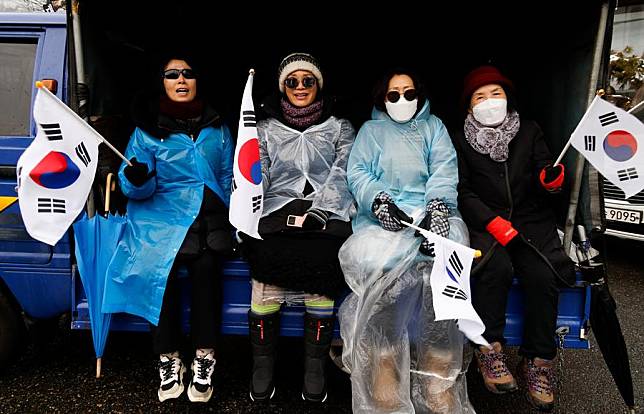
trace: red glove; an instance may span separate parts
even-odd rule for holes
[[[512,227],[512,223],[508,221],[499,216],[497,216],[487,224],[486,229],[502,246],[506,246],[514,237],[518,235],[518,231]]]
[[[547,191],[552,192],[556,192],[560,191],[563,184],[564,178],[564,168],[563,164],[557,164],[556,166],[548,165],[541,170],[539,177],[541,184]]]

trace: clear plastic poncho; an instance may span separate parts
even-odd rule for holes
[[[341,332],[344,343],[342,361],[351,372],[354,413],[475,413],[467,395],[465,373],[471,357],[468,346],[464,348],[465,340],[454,320],[435,322],[429,278],[432,268],[432,259],[417,252],[422,239],[414,236],[414,230],[408,229],[397,232],[386,231],[374,223],[353,234],[342,247],[339,256],[345,277],[353,292],[344,301],[339,312]],[[450,239],[464,244],[468,243],[467,227],[459,216],[450,217]]]
[[[457,169],[456,154],[447,131],[439,118],[431,115],[429,101],[426,101],[417,115],[406,123],[395,123],[386,113],[374,108],[371,119],[361,127],[351,152],[347,169],[349,187],[358,204],[358,213],[352,222],[354,234],[348,238],[338,254],[347,285],[354,291],[345,300],[340,309],[339,316],[344,344],[343,363],[351,372],[354,413],[474,413],[467,396],[465,374],[471,355],[464,356],[465,340],[454,320],[435,321],[430,281],[433,259],[418,252],[422,237],[414,237],[414,230],[406,229],[396,232],[382,230],[371,210],[373,199],[381,190],[390,194],[400,208],[414,217],[417,225],[425,213],[425,207],[430,200],[438,198],[447,204],[451,210],[449,238],[465,245],[469,244],[467,228],[457,211]]]

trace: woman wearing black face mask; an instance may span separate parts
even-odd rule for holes
[[[483,250],[484,256],[474,267],[472,273],[473,304],[486,326],[484,338],[492,344],[493,350],[481,348],[475,352],[486,387],[493,393],[506,393],[517,389],[516,381],[506,366],[502,348],[507,298],[515,272],[521,283],[525,294],[524,338],[519,352],[524,358],[520,370],[527,378],[529,400],[540,410],[551,410],[554,403],[554,358],[556,354],[555,333],[558,299],[558,279],[571,283],[574,279],[574,269],[559,240],[554,214],[549,205],[549,194],[559,192],[563,184],[564,172],[562,165],[551,167],[552,158],[537,123],[521,118],[513,105],[513,84],[493,66],[482,66],[470,72],[465,79],[462,101],[467,110],[464,128],[452,135],[458,155],[459,184],[458,189],[458,204],[469,229],[472,248]]]

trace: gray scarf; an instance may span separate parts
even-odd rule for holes
[[[464,126],[464,131],[466,139],[473,149],[482,154],[489,154],[490,158],[497,162],[506,162],[509,153],[508,146],[509,142],[515,137],[520,127],[520,121],[518,113],[515,110],[509,113],[501,124],[495,127],[487,127],[477,121],[470,112],[467,116]]]

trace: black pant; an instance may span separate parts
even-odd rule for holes
[[[186,259],[178,256],[171,270],[165,290],[158,326],[151,326],[153,338],[153,349],[156,354],[169,353],[179,350],[182,341],[181,318],[181,291],[177,273],[178,267],[186,265],[191,281],[190,325],[193,348],[214,348],[219,330],[221,306],[221,261],[217,254],[209,250],[200,254],[196,259]]]
[[[556,347],[555,336],[559,290],[557,284],[557,277],[543,259],[531,247],[517,239],[509,250],[497,245],[490,259],[472,279],[473,305],[486,327],[484,338],[489,342],[506,343],[503,334],[505,323],[505,315],[508,296],[515,273],[519,280],[524,294],[524,309],[523,338],[519,353],[529,358],[539,357],[552,360],[556,355]]]

